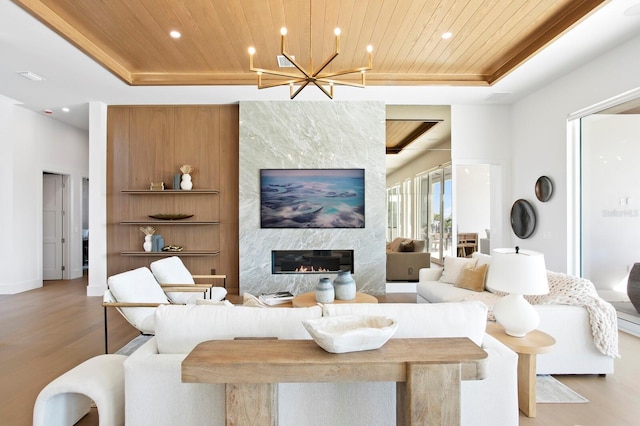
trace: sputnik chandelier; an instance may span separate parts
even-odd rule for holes
[[[281,55],[285,57],[302,75],[295,73],[276,70],[271,70],[260,68],[255,68],[253,62],[256,51],[254,47],[249,47],[250,71],[257,73],[258,79],[258,89],[289,85],[290,89],[290,98],[294,99],[305,87],[311,83],[318,87],[324,94],[333,100],[333,89],[334,85],[340,85],[365,88],[365,73],[372,69],[372,45],[367,46],[368,58],[368,65],[363,67],[332,72],[322,72],[340,53],[340,28],[334,29],[335,39],[335,48],[334,53],[327,58],[316,71],[313,66],[311,35],[311,11],[310,14],[309,59],[309,66],[308,70],[304,69],[300,64],[295,61],[295,57],[289,54],[286,50],[287,45],[286,40],[287,30],[285,27],[281,28]],[[361,72],[361,83],[336,80],[335,77],[356,73]],[[262,74],[267,74],[279,77],[287,78],[287,80],[267,83],[263,85],[262,78]]]

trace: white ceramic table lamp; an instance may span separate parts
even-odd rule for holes
[[[540,318],[536,311],[522,295],[541,295],[549,292],[544,255],[535,251],[521,250],[517,247],[514,249],[499,248],[492,251],[492,256],[487,279],[487,287],[491,289],[509,293],[507,296],[501,298],[494,306],[494,314],[497,322],[503,326],[507,334],[516,337],[522,337],[539,326]]]

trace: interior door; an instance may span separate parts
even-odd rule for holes
[[[45,173],[43,176],[43,280],[59,280],[63,278],[63,197],[63,175]]]

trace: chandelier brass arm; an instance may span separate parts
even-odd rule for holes
[[[256,52],[255,48],[249,47],[249,70],[258,74],[258,89],[269,88],[287,85],[290,87],[290,99],[294,99],[301,91],[311,83],[318,87],[321,91],[331,99],[333,99],[333,89],[334,85],[340,85],[363,88],[365,87],[365,73],[372,69],[372,46],[367,46],[368,58],[368,65],[357,68],[325,73],[321,72],[340,54],[340,29],[336,28],[334,32],[335,36],[335,47],[334,51],[322,64],[318,69],[314,71],[313,66],[313,60],[311,54],[311,39],[310,41],[309,60],[310,64],[308,70],[301,66],[286,50],[286,38],[287,30],[283,27],[281,30],[281,47],[280,52],[302,75],[289,72],[254,67],[254,56]],[[361,72],[361,82],[357,83],[349,81],[344,81],[333,79],[336,77],[356,73]],[[262,74],[272,75],[278,77],[288,78],[289,80],[263,84],[262,80]],[[296,84],[300,86],[295,90]]]

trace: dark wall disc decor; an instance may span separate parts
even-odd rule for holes
[[[546,176],[540,176],[536,182],[535,187],[535,192],[536,196],[539,201],[544,202],[548,201],[552,197],[553,191],[553,184],[550,178]]]
[[[511,227],[516,236],[523,239],[529,238],[535,230],[536,224],[536,215],[533,206],[527,201],[523,199],[518,199],[513,205],[511,209]]]

